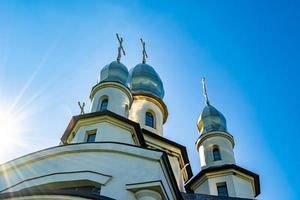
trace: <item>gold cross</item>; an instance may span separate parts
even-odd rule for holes
[[[81,113],[81,115],[85,113],[84,110],[85,103],[83,102],[82,106],[81,104],[82,103],[78,101],[78,104],[80,108],[81,112],[80,115]]]
[[[120,62],[121,56],[122,52],[125,57],[125,51],[123,47],[123,39],[121,36],[120,38],[117,32],[116,34],[119,44],[118,51],[117,62]]]
[[[203,94],[205,98],[206,105],[209,105],[209,101],[207,93],[206,84],[205,78],[202,78],[203,93]]]
[[[142,46],[142,48],[143,52],[142,50],[143,55],[143,59],[142,63],[145,64],[146,62],[146,58],[148,58],[148,57],[145,47],[145,43],[142,38],[140,39]]]

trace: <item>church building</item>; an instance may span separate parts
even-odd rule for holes
[[[117,59],[102,68],[97,84],[91,88],[90,97],[91,106],[88,112],[84,112],[84,105],[78,102],[81,109],[81,114],[72,117],[61,137],[59,145],[38,151],[18,158],[0,165],[0,199],[21,200],[135,200],[246,200],[255,199],[260,193],[260,184],[258,175],[237,165],[234,154],[235,141],[233,135],[229,133],[224,115],[209,103],[206,90],[205,79],[203,79],[203,89],[206,105],[201,113],[197,124],[200,135],[195,143],[201,165],[201,170],[193,175],[187,152],[186,147],[164,137],[163,129],[168,117],[168,109],[163,99],[165,93],[162,80],[153,67],[146,62],[147,56],[144,42],[141,38],[143,53],[142,61],[130,70],[121,62],[121,56],[125,54],[122,43],[123,39],[117,34],[119,45]]]

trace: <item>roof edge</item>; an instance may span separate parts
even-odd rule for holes
[[[189,165],[186,167],[188,176],[188,180],[190,180],[193,176],[193,174],[192,169],[190,164],[188,155],[186,147],[173,141],[158,135],[148,130],[144,129],[142,129],[143,134],[145,134],[149,136],[162,141],[177,147],[181,150],[184,162]]]
[[[207,173],[213,172],[224,171],[222,170],[232,169],[236,170],[254,178],[255,190],[255,197],[257,197],[260,193],[261,192],[260,187],[260,182],[259,175],[246,169],[245,169],[234,164],[229,164],[225,165],[217,166],[207,168],[202,170],[195,176],[191,179],[185,184],[185,188],[187,192],[193,193],[191,186],[204,175]]]
[[[71,133],[73,129],[79,120],[96,117],[103,116],[109,116],[116,119],[124,122],[129,124],[133,126],[137,135],[139,142],[142,147],[146,147],[146,144],[143,136],[142,131],[139,124],[135,122],[117,114],[108,110],[104,110],[102,111],[94,112],[80,115],[74,116],[71,119],[62,137],[61,136],[61,141],[63,144],[67,144],[67,139]]]

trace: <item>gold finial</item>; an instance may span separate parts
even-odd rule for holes
[[[122,52],[125,57],[125,51],[123,47],[123,39],[121,36],[120,38],[117,32],[116,34],[119,44],[118,51],[117,62],[120,62],[121,56]]]
[[[143,59],[142,63],[145,64],[146,62],[146,58],[148,58],[148,57],[145,47],[145,43],[142,38],[140,39],[142,46],[142,48],[143,52],[142,50],[143,55]]]
[[[84,110],[85,103],[83,102],[82,106],[80,101],[78,101],[78,105],[79,105],[81,111],[80,114],[81,115],[85,113]]]
[[[209,105],[209,102],[207,93],[206,84],[205,77],[202,78],[203,93],[204,97],[205,97],[205,101],[206,105]]]

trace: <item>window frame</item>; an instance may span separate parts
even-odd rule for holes
[[[229,197],[228,190],[228,188],[226,182],[221,182],[216,184],[218,196],[225,197]],[[221,193],[220,190],[221,188],[225,188],[225,193],[226,194],[220,195],[222,192],[224,192],[223,190]]]
[[[96,141],[97,131],[97,129],[92,129],[94,130],[90,130],[86,131],[86,137],[85,142],[88,143],[92,143]],[[92,134],[94,136],[93,141],[89,141],[89,138]]]
[[[107,95],[105,95],[100,98],[99,99],[97,107],[97,111],[103,111],[108,109],[109,101],[109,99]],[[106,107],[102,109],[103,105],[103,102],[106,102]]]
[[[101,101],[99,112],[100,111],[102,111],[107,110],[108,106],[108,98],[106,98]]]
[[[222,158],[220,149],[218,145],[214,145],[212,148],[212,155],[213,161],[218,161],[222,160]],[[217,154],[217,156],[215,152],[219,153]]]
[[[147,111],[145,114],[145,126],[150,127],[155,129],[156,127],[156,120],[154,112],[150,111]],[[152,124],[151,122],[152,126],[146,123],[149,121],[147,121],[149,118],[148,119],[149,115],[147,114],[150,114],[152,118]]]
[[[129,107],[127,103],[125,106],[125,117],[127,117],[128,119],[129,115]]]

